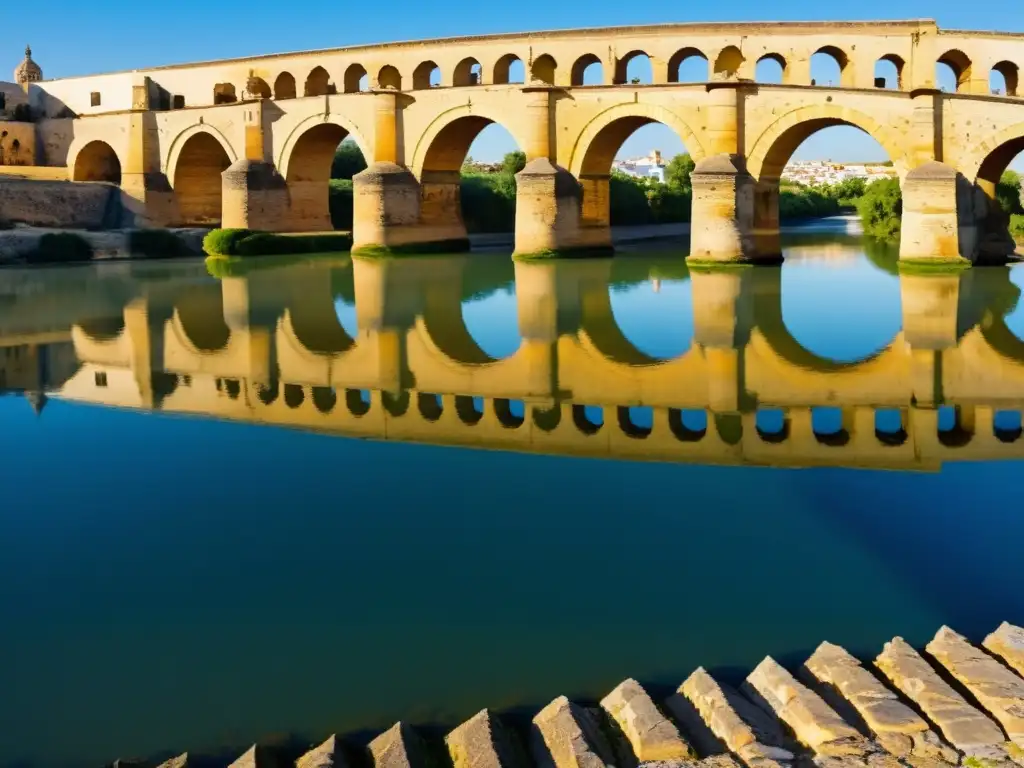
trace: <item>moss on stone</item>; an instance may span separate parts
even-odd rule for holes
[[[962,257],[955,258],[909,259],[899,259],[898,264],[898,269],[901,274],[956,274],[973,267],[972,262]]]
[[[550,249],[529,253],[515,252],[512,259],[519,261],[543,261],[555,259],[573,259],[606,258],[612,257],[615,251],[611,245],[605,246],[586,246],[558,249]]]
[[[216,229],[207,234],[203,243],[204,250],[211,256],[272,256],[306,254],[347,252],[351,249],[352,239],[348,233],[335,232],[302,234],[279,234],[264,232],[255,232],[245,229]]]
[[[390,246],[372,245],[358,247],[352,250],[353,255],[365,257],[388,257],[399,256],[410,257],[430,255],[431,256],[461,253],[470,250],[470,242],[468,238],[456,238],[446,240]]]

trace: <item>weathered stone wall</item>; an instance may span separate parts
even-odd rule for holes
[[[120,190],[115,186],[107,184],[82,184],[69,182],[19,179],[0,177],[0,218],[9,222],[22,223],[38,226],[60,227],[89,229],[94,228],[115,227],[120,225]]]
[[[35,127],[33,123],[9,121],[0,121],[0,166],[30,166],[36,164],[36,148]]]

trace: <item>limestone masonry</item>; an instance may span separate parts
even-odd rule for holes
[[[614,156],[629,133],[648,122],[660,122],[675,130],[695,160],[692,259],[712,262],[778,258],[778,179],[797,145],[825,126],[848,124],[864,129],[886,149],[904,189],[903,258],[960,262],[1005,257],[1013,249],[993,191],[1000,174],[1024,147],[1024,105],[1018,91],[1024,36],[1004,33],[942,30],[931,20],[841,23],[684,24],[469,37],[263,56],[47,81],[29,53],[14,75],[18,86],[5,101],[7,136],[22,132],[15,152],[5,138],[0,186],[5,174],[117,185],[127,226],[223,225],[282,231],[329,230],[328,181],[333,150],[346,136],[356,140],[371,166],[355,179],[355,250],[450,250],[468,247],[459,205],[459,171],[471,142],[484,127],[495,121],[507,128],[529,159],[518,183],[516,252],[527,255],[609,251],[609,174]],[[833,56],[842,75],[835,88],[812,84],[809,61],[816,52]],[[626,66],[639,55],[649,56],[654,76],[651,84],[627,83]],[[707,59],[707,73],[700,83],[678,83],[681,63],[696,56]],[[755,83],[756,64],[767,57],[782,66],[781,84]],[[941,62],[954,70],[958,89],[948,94],[936,88],[936,65]],[[889,80],[875,78],[875,65],[883,61],[898,74]],[[600,66],[600,84],[583,85],[585,68]],[[526,83],[509,83],[515,61],[523,63]],[[988,77],[994,71],[1006,85],[993,92]],[[14,104],[18,90],[24,93],[27,110]]]
[[[635,680],[626,680],[593,708],[559,697],[542,709],[525,728],[512,727],[486,708],[454,730],[443,740],[453,768],[698,768],[788,768],[793,765],[823,768],[935,768],[962,765],[972,768],[1013,768],[1024,764],[1024,737],[1013,725],[1024,711],[1023,680],[1006,666],[1024,643],[1024,629],[1005,623],[984,640],[985,652],[944,626],[922,655],[896,637],[873,662],[862,663],[840,647],[824,642],[795,675],[768,656],[736,690],[699,667],[665,702],[658,701]],[[362,759],[336,735],[297,759],[257,745],[232,764],[231,768],[282,768],[293,763],[298,768],[343,768],[355,761],[378,768],[426,768],[434,763],[427,743],[411,726],[401,722],[370,742]],[[195,761],[187,753],[162,764],[159,768],[182,768]],[[952,675],[974,698],[965,698],[943,680]]]

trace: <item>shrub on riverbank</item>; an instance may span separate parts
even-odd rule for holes
[[[214,256],[260,256],[343,252],[351,249],[352,241],[351,236],[345,233],[323,233],[304,235],[285,235],[262,232],[255,232],[245,229],[216,229],[207,234],[203,242],[204,252]]]
[[[1019,242],[1024,242],[1024,215],[1018,214],[1011,216],[1010,225],[1010,234]]]
[[[892,240],[898,238],[901,226],[902,198],[898,179],[894,178],[877,179],[866,186],[863,196],[855,202],[862,224],[865,235],[882,240]]]
[[[128,249],[132,256],[146,258],[169,258],[195,255],[191,248],[176,234],[167,230],[159,229],[144,229],[131,231],[128,237]]]
[[[329,183],[329,209],[331,217],[332,225],[336,230],[351,231],[353,224],[353,182],[349,179],[331,179]]]

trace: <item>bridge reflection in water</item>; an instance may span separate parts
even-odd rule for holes
[[[858,362],[838,363],[803,348],[788,330],[782,316],[782,269],[763,268],[710,273],[674,268],[693,285],[693,340],[687,351],[671,360],[656,359],[638,349],[621,330],[612,311],[609,284],[648,279],[652,262],[643,259],[495,265],[480,255],[395,261],[339,260],[260,270],[214,283],[189,277],[169,280],[82,305],[65,329],[24,329],[5,344],[39,341],[64,363],[49,362],[51,398],[275,425],[355,437],[579,456],[717,464],[935,469],[944,461],[1024,457],[1019,413],[1024,409],[1024,344],[1007,329],[1005,318],[1020,293],[1005,269],[974,270],[959,276],[899,275],[903,327],[884,349]],[[469,333],[461,310],[467,297],[489,293],[514,279],[519,347],[503,360],[489,356]],[[345,330],[335,309],[338,297],[354,302],[358,330]]]

